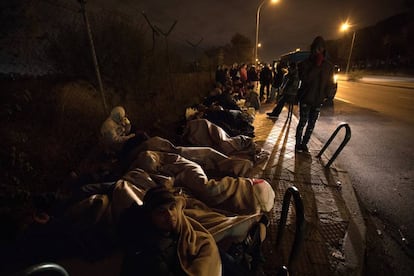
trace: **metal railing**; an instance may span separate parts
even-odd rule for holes
[[[49,263],[42,263],[31,266],[28,268],[16,274],[13,274],[13,276],[25,276],[38,275],[36,276],[45,275],[54,275],[65,276],[69,276],[69,273],[61,266],[55,263]]]
[[[287,268],[289,269],[294,261],[296,260],[299,255],[300,250],[304,239],[305,227],[304,209],[302,199],[300,195],[299,191],[296,187],[292,186],[287,189],[284,195],[282,206],[282,210],[280,219],[278,227],[276,243],[276,251],[280,248],[281,244],[284,234],[291,198],[293,196],[294,203],[296,215],[296,227],[294,239],[288,260],[288,264]],[[282,275],[284,273],[279,273]]]
[[[346,123],[342,123],[338,125],[338,126],[324,146],[320,151],[317,156],[319,158],[321,157],[323,153],[331,143],[341,128],[345,128],[346,130],[345,136],[344,139],[338,148],[325,166],[325,168],[329,168],[331,164],[332,164],[339,154],[343,149],[350,139],[351,137],[351,131],[350,126]]]

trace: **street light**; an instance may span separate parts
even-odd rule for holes
[[[353,32],[353,33],[351,45],[347,62],[346,70],[345,73],[347,77],[349,69],[349,68],[351,56],[352,54],[354,44],[356,33],[355,29]],[[340,30],[343,32],[347,32],[352,26],[347,22],[346,22],[342,24]]]
[[[259,5],[257,9],[256,16],[256,29],[255,46],[254,58],[254,62],[257,66],[258,58],[258,49],[259,39],[259,27],[260,15],[260,11],[262,7],[267,0],[263,0]],[[270,0],[272,4],[273,3],[276,3],[280,0]]]

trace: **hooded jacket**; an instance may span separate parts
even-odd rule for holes
[[[325,59],[323,60],[321,65],[319,67],[315,62],[313,56],[309,56],[311,57],[299,64],[299,77],[302,82],[301,87],[299,94],[299,102],[302,104],[307,104],[316,107],[321,105],[330,93],[331,89],[333,89],[334,85],[333,79],[334,67],[332,63]]]
[[[101,135],[102,141],[105,147],[110,150],[117,151],[121,150],[124,143],[128,140],[134,136],[130,136],[131,126],[130,122],[126,116],[124,107],[119,106],[112,109],[110,116],[106,119],[101,128]]]
[[[324,101],[330,94],[331,90],[335,87],[333,79],[334,75],[334,65],[326,59],[325,41],[320,35],[314,39],[311,45],[311,54],[309,58],[298,65],[298,71],[301,82],[301,87],[298,93],[298,98],[300,103],[309,105],[315,107],[321,106]]]

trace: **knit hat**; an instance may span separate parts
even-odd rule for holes
[[[143,200],[143,206],[147,211],[151,211],[160,206],[166,204],[174,202],[176,202],[176,200],[172,191],[166,187],[164,186],[158,186],[148,190],[145,194]]]

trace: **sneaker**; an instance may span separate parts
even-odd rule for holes
[[[266,113],[269,118],[273,118],[277,119],[278,117],[278,115],[276,115],[270,112],[269,112],[267,113]]]

